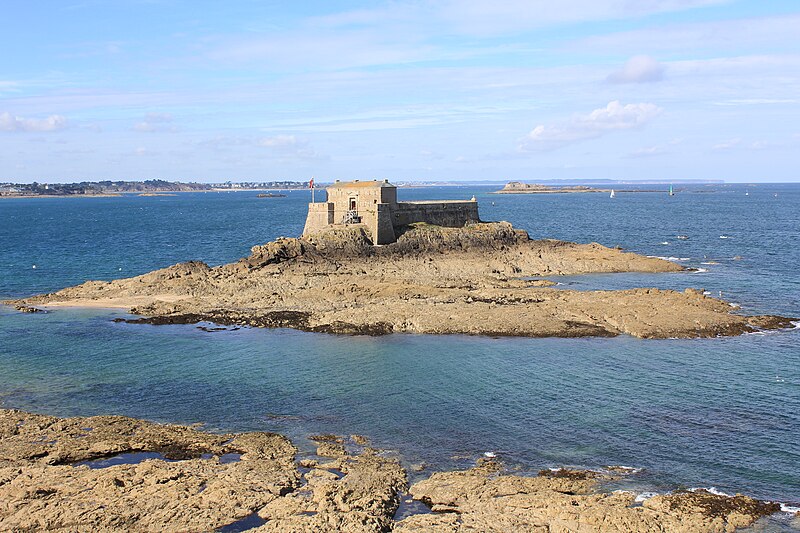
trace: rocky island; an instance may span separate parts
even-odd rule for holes
[[[134,321],[157,324],[208,322],[266,327],[288,327],[315,332],[377,335],[393,333],[460,334],[503,336],[562,337],[633,335],[640,338],[701,337],[736,335],[757,330],[791,327],[791,319],[772,316],[746,316],[734,313],[731,305],[690,288],[683,292],[653,289],[610,291],[581,291],[556,289],[548,278],[569,274],[627,272],[676,272],[684,269],[677,264],[595,244],[577,244],[552,240],[531,240],[526,232],[503,223],[473,223],[461,228],[448,228],[419,223],[406,226],[395,242],[375,247],[364,227],[344,227],[296,238],[284,238],[253,248],[251,255],[233,263],[212,268],[201,262],[187,262],[131,278],[112,281],[92,281],[53,293],[7,302],[23,310],[40,306],[88,306],[126,309],[143,317]]]
[[[541,194],[564,193],[579,193],[602,192],[610,192],[610,189],[600,189],[581,185],[571,186],[561,186],[557,187],[540,184],[532,184],[516,181],[510,181],[502,189],[494,192],[494,194]]]
[[[301,455],[288,439],[273,433],[210,434],[193,427],[160,424],[119,416],[59,418],[0,408],[0,529],[7,531],[267,531],[421,532],[494,531],[720,532],[748,526],[760,518],[780,511],[780,505],[743,496],[722,496],[703,491],[679,491],[649,497],[638,503],[633,492],[603,490],[603,483],[623,475],[620,469],[608,468],[603,471],[545,470],[535,477],[512,475],[497,461],[480,458],[470,470],[435,473],[412,484],[400,462],[369,446],[366,437],[312,436],[319,444],[315,454]]]

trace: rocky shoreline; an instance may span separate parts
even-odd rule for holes
[[[334,230],[300,239],[284,238],[253,248],[250,256],[215,268],[194,260],[132,278],[108,282],[92,281],[54,293],[6,302],[27,313],[44,307],[73,306],[121,308],[143,317],[132,321],[156,324],[192,323],[206,321],[227,325],[292,328],[325,333],[381,335],[391,333],[454,334],[541,337],[573,337],[630,335],[642,338],[685,338],[727,336],[763,330],[792,327],[792,319],[778,316],[747,316],[735,313],[729,303],[704,295],[702,290],[677,291],[652,289],[609,291],[559,290],[548,277],[572,274],[627,272],[680,272],[684,268],[672,262],[633,254],[596,244],[578,244],[552,240],[530,240],[526,232],[502,223],[478,223],[462,228],[445,228],[420,224],[412,225],[391,245],[373,246],[363,229]]]
[[[397,460],[369,446],[366,437],[311,436],[319,444],[315,456],[298,457],[297,448],[285,437],[270,433],[210,434],[193,427],[160,424],[119,416],[60,418],[0,408],[0,529],[18,531],[109,531],[113,530],[166,531],[303,531],[377,532],[382,531],[651,531],[700,532],[732,531],[779,511],[780,505],[743,496],[722,496],[703,491],[682,491],[654,496],[638,503],[634,493],[603,490],[603,483],[623,474],[613,468],[603,472],[558,469],[542,471],[536,478],[509,474],[496,460],[479,459],[475,467],[464,471],[437,472],[409,486],[407,473]]]

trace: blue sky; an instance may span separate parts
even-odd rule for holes
[[[234,180],[388,178],[395,180],[540,180],[558,178],[679,179],[704,178],[746,182],[800,181],[800,4],[795,0],[426,0],[379,2],[328,2],[129,0],[3,0],[0,65],[0,181],[64,181],[108,179]]]

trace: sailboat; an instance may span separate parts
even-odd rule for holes
[[[673,186],[671,185],[670,184],[669,191],[669,196],[674,196]]]
[[[610,193],[610,198],[615,198],[615,191],[612,189]]]

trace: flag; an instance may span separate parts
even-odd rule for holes
[[[311,180],[309,182],[309,188],[312,189],[314,188],[314,180],[312,177]]]

